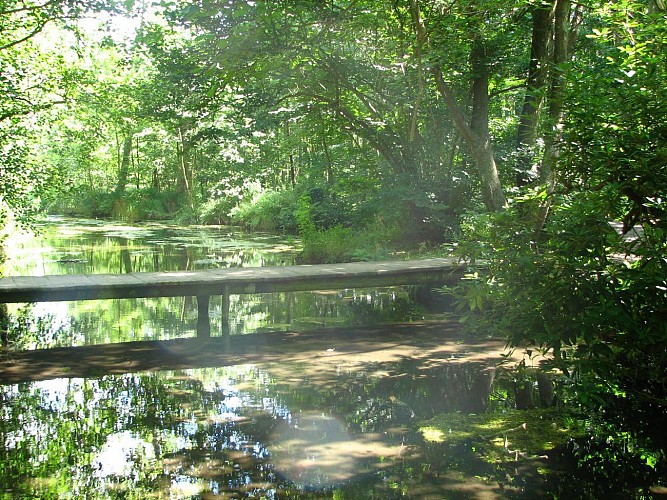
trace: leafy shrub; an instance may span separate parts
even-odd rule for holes
[[[153,188],[126,191],[120,198],[115,194],[80,186],[63,193],[58,197],[54,197],[45,207],[47,212],[77,217],[106,218],[112,218],[132,222],[147,220],[162,220],[172,217],[184,200],[179,199],[179,194],[173,191],[158,191]]]
[[[174,201],[178,195],[172,191],[159,191],[153,188],[148,188],[129,192],[128,193],[131,201],[133,213],[136,214],[137,220],[161,220],[170,218],[173,213],[173,206],[178,204]]]
[[[254,230],[281,231],[287,233],[294,233],[297,229],[296,216],[298,195],[293,189],[283,191],[265,191],[256,197],[243,202],[231,211],[230,216],[233,223],[242,225]]]
[[[479,305],[484,307],[477,327],[506,337],[512,346],[536,346],[553,355],[552,364],[568,376],[574,401],[592,411],[604,411],[605,417],[646,444],[667,448],[667,433],[663,432],[667,411],[667,261],[663,258],[667,251],[667,231],[658,224],[643,224],[644,235],[639,243],[629,244],[613,230],[606,219],[600,192],[582,193],[559,199],[544,230],[539,234],[521,216],[522,210],[477,218],[477,223],[465,224],[469,243],[463,247],[473,249],[476,257],[486,257],[489,266],[483,283],[487,296]]]
[[[356,244],[353,231],[351,229],[338,226],[320,231],[313,230],[307,232],[302,236],[303,250],[299,257],[300,261],[306,263],[336,263],[350,261],[356,249]]]
[[[203,224],[228,224],[230,221],[230,213],[232,206],[229,199],[224,197],[212,198],[203,203],[199,210],[200,214],[200,219]]]
[[[303,250],[299,257],[299,262],[310,263],[333,263],[375,260],[387,257],[388,253],[386,242],[382,232],[372,230],[358,231],[345,227],[338,226],[327,229],[308,231],[302,235]]]
[[[92,189],[80,186],[62,193],[56,197],[52,197],[48,203],[44,208],[49,212],[63,215],[85,217],[110,217],[114,198],[112,193],[108,193],[101,190]]]
[[[338,226],[362,229],[372,223],[380,212],[383,205],[377,201],[374,190],[363,193],[352,191],[347,191],[337,185],[310,183],[298,187],[299,196],[296,211],[296,220],[301,232],[309,230],[324,230]]]

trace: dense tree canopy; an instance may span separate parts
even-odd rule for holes
[[[352,0],[319,2],[167,2],[139,5],[124,40],[112,32],[97,32],[81,21],[92,11],[115,11],[115,6],[85,1],[32,3],[3,2],[2,9],[2,118],[6,174],[42,176],[51,166],[63,187],[92,196],[86,207],[93,212],[145,218],[189,207],[191,218],[210,212],[223,221],[239,201],[260,191],[322,185],[342,196],[355,196],[370,214],[380,210],[369,201],[390,192],[397,211],[435,231],[457,226],[456,217],[481,203],[488,211],[502,210],[515,188],[544,183],[553,194],[563,150],[565,125],[584,123],[578,111],[595,109],[606,102],[605,95],[594,95],[594,102],[581,103],[581,85],[601,85],[612,89],[619,70],[633,71],[638,59],[656,56],[660,37],[646,45],[634,40],[631,51],[600,64],[606,41],[648,29],[655,35],[663,15],[662,4],[621,1],[586,7],[566,1],[478,1],[470,3],[437,1],[365,2]],[[162,205],[130,213],[145,188],[161,192]],[[18,197],[20,190],[4,189],[2,198],[18,213],[31,203]],[[44,137],[39,120],[56,134]],[[40,142],[39,155],[23,150]],[[9,138],[37,134],[32,141]]]

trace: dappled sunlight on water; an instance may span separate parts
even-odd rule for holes
[[[408,287],[314,292],[234,295],[230,296],[230,335],[222,335],[222,299],[210,298],[212,339],[195,339],[197,304],[192,297],[67,302],[11,306],[10,347],[2,352],[0,379],[0,497],[210,498],[215,496],[277,498],[489,498],[542,493],[544,459],[508,460],[508,439],[496,454],[489,454],[496,436],[474,436],[454,427],[485,428],[484,415],[505,415],[514,409],[505,371],[497,366],[505,347],[495,339],[470,339],[462,335],[457,321],[422,308]],[[181,228],[159,224],[136,226],[58,219],[45,224],[42,239],[23,235],[14,241],[6,271],[13,274],[123,273],[292,264],[298,247],[293,241],[272,235],[247,235],[230,228]]]
[[[326,488],[348,482],[360,473],[361,462],[378,455],[391,457],[396,454],[393,448],[382,444],[374,435],[369,435],[353,438],[344,423],[333,417],[312,412],[300,414],[289,421],[283,420],[274,431],[270,439],[273,460],[276,472],[291,481],[306,489],[313,488]]]
[[[410,353],[428,349],[436,334],[413,334],[411,350],[396,342],[404,332],[387,333],[393,338],[370,349],[372,332],[359,332],[359,345],[355,345],[355,333],[304,336],[304,354],[296,342],[274,354],[256,355],[255,363],[215,368],[195,368],[196,359],[184,360],[194,367],[183,370],[99,375],[85,378],[58,378],[0,388],[4,411],[2,423],[2,476],[5,493],[46,495],[61,483],[78,495],[98,495],[113,491],[125,495],[170,495],[177,498],[220,494],[272,496],[311,494],[327,497],[337,492],[356,498],[372,493],[375,497],[394,498],[428,480],[436,490],[455,492],[472,481],[491,494],[498,483],[476,480],[475,475],[488,475],[492,469],[475,461],[469,450],[449,449],[446,461],[434,455],[418,431],[419,423],[443,411],[461,411],[466,405],[490,402],[492,385],[476,383],[493,366],[467,362],[464,355],[454,360],[441,359],[438,367],[425,368]],[[448,471],[454,456],[469,465],[459,471],[458,481],[439,481]],[[212,352],[222,346],[213,340],[192,352]],[[333,356],[323,346],[336,345],[344,348]],[[230,346],[229,356],[241,355],[245,348]],[[77,356],[73,350],[71,365],[76,370]],[[247,339],[261,344],[261,334]],[[115,362],[122,362],[123,352],[117,353]],[[114,355],[110,349],[107,354],[111,365]]]

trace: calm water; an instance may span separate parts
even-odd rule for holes
[[[246,234],[233,227],[176,227],[159,224],[128,226],[95,220],[53,219],[39,226],[41,234],[14,235],[6,242],[7,260],[4,266],[4,275],[50,275],[165,271],[293,264],[299,249],[298,242],[269,234]],[[28,307],[9,305],[14,318],[31,331],[47,328],[46,332],[21,339],[22,346],[28,348],[95,344],[135,340],[158,340],[193,337],[196,333],[197,309],[193,297],[43,303]],[[389,289],[326,291],[315,293],[285,293],[232,295],[230,299],[230,334],[240,334],[288,330],[292,328],[308,329],[410,318],[414,311],[406,287]],[[213,296],[211,302],[212,335],[221,334],[221,298]]]
[[[456,324],[434,323],[402,288],[231,297],[232,334],[226,347],[219,338],[205,344],[195,339],[196,309],[190,298],[79,302],[12,306],[11,348],[2,352],[4,370],[16,364],[16,350],[60,346],[75,359],[88,346],[113,342],[174,339],[201,352],[202,367],[192,355],[182,370],[142,367],[142,360],[126,373],[101,369],[96,376],[87,378],[42,374],[36,380],[0,386],[0,496],[11,498],[402,498],[485,498],[542,495],[544,484],[538,463],[489,458],[480,454],[480,438],[457,434],[456,423],[491,410],[502,413],[512,408],[511,396],[495,369],[499,345],[468,346],[455,332]],[[291,264],[298,250],[297,242],[270,235],[248,235],[229,228],[178,228],[161,225],[123,226],[102,222],[53,219],[43,225],[41,237],[23,235],[10,240],[5,275],[122,272]],[[235,338],[245,341],[244,361],[263,345],[255,362],[211,367],[202,360],[236,347]],[[325,329],[306,340],[290,339],[270,332],[345,325],[344,335]],[[383,324],[390,320],[413,321],[398,327],[379,327],[371,334],[360,325]],[[129,358],[117,353],[104,360],[122,368]],[[499,457],[510,453],[507,439],[497,448]],[[451,427],[431,420],[451,416]],[[487,426],[485,442],[495,435]]]

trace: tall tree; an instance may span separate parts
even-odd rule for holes
[[[541,230],[546,220],[556,184],[556,169],[561,153],[562,130],[564,122],[566,90],[568,70],[568,65],[573,55],[573,49],[583,14],[583,6],[579,5],[572,14],[570,0],[556,0],[554,5],[553,52],[550,70],[550,82],[548,92],[548,105],[547,130],[545,134],[545,140],[544,153],[538,168],[539,179],[544,186],[549,196],[539,209],[535,226],[536,233]]]
[[[530,171],[533,163],[539,130],[539,117],[545,95],[549,72],[549,54],[552,46],[553,28],[553,2],[540,1],[529,7],[532,20],[532,35],[529,67],[526,82],[526,88],[519,120],[517,132],[517,183],[519,187],[526,185],[530,179]]]
[[[7,208],[22,222],[28,222],[47,176],[44,167],[36,161],[36,138],[34,133],[39,122],[40,114],[66,102],[68,91],[75,83],[61,54],[45,43],[44,31],[49,26],[70,26],[85,13],[102,10],[112,11],[116,8],[114,2],[102,2],[94,0],[75,0],[67,2],[48,1],[44,2],[4,0],[0,2],[0,172],[0,213],[4,215]],[[52,34],[51,43],[58,45]],[[4,217],[0,217],[0,223],[4,222]]]

